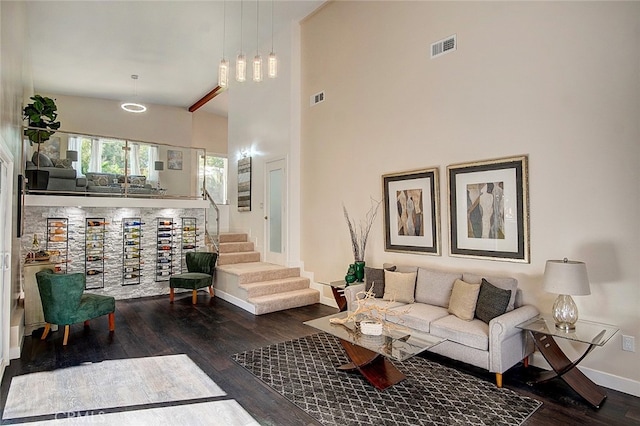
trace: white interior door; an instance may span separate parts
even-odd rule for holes
[[[0,379],[5,367],[9,362],[9,355],[10,343],[9,339],[10,331],[10,317],[11,297],[10,293],[11,285],[11,239],[12,211],[13,165],[7,152],[0,146],[0,217],[4,218],[0,226],[1,230],[0,235],[0,301],[1,306],[0,313]]]
[[[286,215],[287,197],[287,190],[286,163],[285,159],[279,159],[266,163],[265,174],[266,189],[265,215],[265,239],[266,243],[265,258],[266,262],[282,265],[286,265],[286,251],[287,219]]]

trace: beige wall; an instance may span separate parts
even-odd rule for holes
[[[227,127],[228,118],[212,114],[198,109],[192,116],[192,146],[197,147],[206,147],[207,152],[227,155],[228,132]]]
[[[622,331],[605,346],[594,351],[580,364],[598,381],[640,396],[640,267],[639,191],[640,129],[640,2],[331,2],[302,24],[302,258],[306,270],[315,274],[316,281],[340,279],[352,257],[348,232],[342,213],[343,202],[353,217],[364,217],[370,197],[382,198],[381,174],[434,166],[440,167],[442,257],[384,252],[382,210],[373,228],[365,261],[374,267],[386,262],[409,263],[440,268],[517,276],[526,301],[548,313],[555,297],[541,289],[545,260],[566,257],[587,262],[592,295],[575,297],[582,318],[619,325]],[[449,257],[446,165],[522,154],[530,156],[530,187],[531,264],[525,264]],[[430,43],[457,33],[458,51],[433,60],[428,57]],[[636,336],[637,353],[621,352],[621,334]],[[326,101],[310,109],[309,96],[324,89]],[[584,347],[566,345],[569,352],[576,354]]]

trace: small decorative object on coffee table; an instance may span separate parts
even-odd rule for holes
[[[596,346],[604,346],[618,330],[617,327],[590,321],[578,320],[575,324],[575,328],[570,331],[565,331],[556,327],[555,320],[547,316],[541,316],[519,324],[517,328],[529,331],[537,348],[542,354],[554,371],[542,372],[539,377],[534,383],[542,383],[560,377],[573,389],[595,407],[599,408],[606,397],[606,393],[582,373],[579,369],[575,368]],[[558,345],[554,338],[560,338],[582,343],[589,345],[583,354],[576,360],[571,362]]]

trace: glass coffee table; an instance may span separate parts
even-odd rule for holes
[[[360,330],[359,325],[354,322],[343,324],[330,323],[331,318],[345,318],[349,312],[340,312],[336,314],[304,322],[304,324],[308,325],[339,338],[342,345],[348,357],[351,362],[337,368],[346,371],[357,371],[361,374],[374,386],[378,389],[383,390],[398,383],[407,377],[393,365],[390,360],[403,361],[428,349],[446,340],[405,326],[384,321],[382,335],[374,336],[363,334]]]

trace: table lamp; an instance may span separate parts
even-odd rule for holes
[[[575,324],[578,319],[578,308],[570,295],[590,295],[590,287],[585,263],[577,261],[569,261],[566,257],[562,260],[547,260],[544,275],[543,288],[545,291],[559,294],[553,305],[552,312],[556,328],[566,331],[570,331],[575,330]]]
[[[66,158],[74,162],[78,160],[78,152],[74,150],[67,150],[66,153]]]

